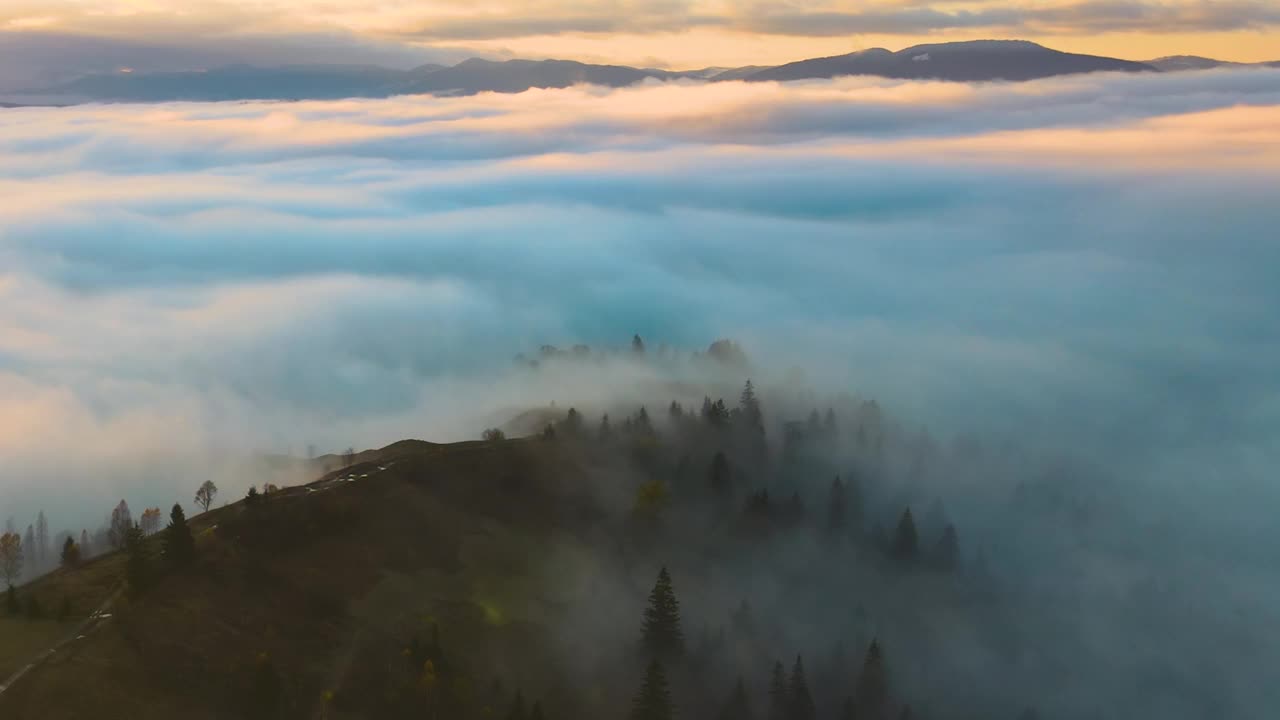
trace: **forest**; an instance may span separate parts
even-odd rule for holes
[[[193,533],[182,504],[145,509],[136,520],[123,499],[97,529],[50,533],[44,513],[22,534],[15,523],[0,543],[10,616],[32,622],[81,618],[89,609],[49,589],[95,563],[115,560],[126,595],[116,631],[142,662],[156,662],[142,637],[161,626],[144,608],[187,603],[211,581],[242,614],[258,614],[283,651],[256,650],[241,636],[233,641],[238,668],[213,685],[236,699],[213,702],[210,716],[427,718],[537,720],[544,718],[843,720],[1069,717],[1045,670],[1064,658],[1039,649],[1050,641],[1071,653],[1053,609],[1017,581],[1019,562],[1038,562],[1034,542],[1003,548],[1000,535],[1027,537],[1024,522],[1045,535],[1090,532],[1097,506],[1077,491],[1084,466],[989,450],[973,436],[941,442],[892,418],[876,400],[847,393],[818,394],[789,380],[758,387],[747,355],[735,342],[717,341],[704,352],[649,351],[638,335],[627,349],[543,348],[533,357],[517,356],[518,372],[539,373],[612,363],[690,371],[644,403],[592,408],[563,396],[480,433],[478,442],[441,446],[409,440],[377,451],[348,451],[311,459],[314,478],[301,486],[252,485],[242,498],[221,498],[213,481],[197,484],[188,503],[200,525]],[[372,602],[397,619],[346,651],[341,671],[315,669],[286,656],[302,650],[280,626],[290,624],[332,655],[326,632],[370,634],[355,607]],[[434,552],[417,544],[450,547],[441,566],[456,568],[388,598],[385,578],[421,572]],[[455,517],[461,541],[410,508],[426,494]],[[437,584],[467,586],[467,599],[443,611]],[[477,557],[469,534],[512,536]],[[298,598],[286,577],[315,566]],[[368,593],[350,576],[359,564],[370,578]],[[45,583],[18,585],[56,567]],[[174,622],[202,620],[175,609]],[[241,586],[215,581],[231,571]]]

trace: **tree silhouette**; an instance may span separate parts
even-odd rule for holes
[[[43,510],[39,510],[35,530],[35,551],[38,564],[44,566],[50,560],[49,555],[50,550],[49,545],[49,532],[47,519]]]
[[[718,451],[713,457],[709,471],[709,485],[713,493],[719,496],[725,496],[730,494],[732,490],[732,483],[730,467],[726,455],[722,452]]]
[[[649,597],[649,604],[644,613],[642,632],[642,642],[645,650],[654,658],[668,658],[682,655],[684,651],[684,638],[679,615],[679,604],[674,593],[670,576],[667,569],[662,567]]]
[[[789,715],[790,720],[816,720],[816,708],[808,686],[801,656],[797,656],[788,685]]]
[[[194,558],[195,552],[194,540],[180,504],[175,504],[171,510],[170,521],[165,530],[163,541],[163,550],[165,558],[171,563],[178,566],[187,564]]]
[[[958,567],[960,554],[957,532],[953,524],[949,524],[945,527],[935,550],[935,561],[938,567],[944,570],[953,570]]]
[[[528,720],[525,701],[521,691],[517,689],[514,699],[506,717],[507,720]]]
[[[739,676],[731,693],[719,712],[716,720],[752,720],[752,713],[743,678]]]
[[[917,558],[919,551],[919,543],[917,529],[910,508],[906,508],[901,516],[892,541],[891,552],[894,557],[904,562],[912,562]]]
[[[207,513],[217,494],[218,490],[217,486],[210,480],[206,480],[198,489],[195,496],[195,502],[204,509]]]
[[[112,512],[108,529],[108,541],[112,548],[117,549],[123,548],[129,531],[133,526],[133,522],[130,509],[126,501],[122,499]]]
[[[674,714],[668,682],[661,663],[656,659],[651,660],[646,670],[641,687],[634,698],[629,720],[672,720]]]
[[[7,532],[0,536],[0,573],[11,590],[16,580],[21,577],[24,563],[24,553],[21,537],[15,532]]]
[[[645,353],[645,345],[641,337],[637,333],[633,337],[631,345],[633,353],[637,356],[643,356]]]
[[[873,639],[870,645],[855,687],[854,704],[859,720],[881,720],[888,707],[889,694],[887,673],[883,654],[878,641]]]
[[[833,533],[841,533],[847,528],[847,503],[844,485],[838,475],[833,481],[829,492],[827,520],[827,529]]]
[[[81,558],[81,552],[79,547],[69,535],[65,541],[61,553],[61,564],[66,567],[73,567],[79,563]]]
[[[771,678],[769,692],[769,704],[767,720],[789,720],[790,710],[789,688],[783,664],[778,660],[774,666]]]

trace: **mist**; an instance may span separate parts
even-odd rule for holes
[[[261,480],[251,458],[381,446],[403,438],[460,441],[550,402],[598,413],[672,401],[687,369],[618,362],[583,368],[530,370],[512,360],[543,345],[624,348],[633,333],[688,355],[723,337],[743,345],[752,364],[717,379],[729,400],[748,376],[761,386],[773,423],[804,418],[803,398],[875,398],[907,435],[926,431],[945,449],[975,439],[998,464],[957,464],[961,492],[938,472],[921,485],[922,497],[943,498],[963,533],[975,530],[1008,580],[1042,598],[1069,572],[1080,594],[1052,638],[1084,638],[1109,652],[1162,635],[1121,623],[1110,608],[1177,607],[1176,651],[1229,662],[1231,717],[1264,717],[1277,699],[1260,678],[1280,657],[1247,634],[1280,621],[1275,469],[1280,463],[1280,336],[1276,331],[1280,157],[1280,71],[1251,69],[1156,75],[1074,77],[1018,84],[908,83],[866,78],[792,84],[649,85],[619,90],[580,88],[458,98],[408,97],[374,101],[90,106],[0,111],[0,516],[27,522],[42,508],[56,530],[96,526],[121,496],[137,506],[189,501],[198,483],[215,476],[229,499]],[[1044,548],[1001,511],[1015,486],[1061,469],[1085,483],[1099,512],[1090,545]],[[1165,697],[1126,708],[1199,718],[1199,707]]]

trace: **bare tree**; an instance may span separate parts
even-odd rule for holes
[[[112,512],[108,529],[108,541],[112,547],[118,549],[123,547],[129,530],[133,527],[133,522],[130,509],[126,501],[122,499]]]
[[[343,453],[344,467],[350,467],[354,464],[355,454],[354,448],[350,447]]]
[[[15,532],[7,532],[0,536],[0,573],[4,578],[8,586],[12,587],[17,579],[22,575],[24,557],[21,537]]]
[[[42,567],[49,566],[51,558],[49,543],[49,532],[47,519],[43,510],[39,511],[35,531],[36,546],[35,550],[37,561]]]
[[[217,486],[210,480],[206,480],[199,488],[195,496],[195,502],[204,509],[207,513],[217,494],[218,490]]]

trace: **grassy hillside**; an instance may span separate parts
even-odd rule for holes
[[[110,707],[112,718],[238,717],[247,712],[261,666],[268,665],[279,675],[281,717],[362,717],[386,701],[392,684],[415,680],[403,656],[415,637],[425,641],[436,626],[459,648],[456,662],[474,666],[486,692],[469,691],[481,711],[496,678],[503,688],[521,687],[553,697],[566,679],[540,650],[559,609],[555,586],[537,581],[536,547],[581,542],[558,528],[586,527],[591,511],[580,469],[556,445],[532,440],[497,444],[467,443],[443,446],[408,441],[358,456],[362,463],[305,487],[285,489],[252,509],[242,501],[193,520],[200,555],[194,566],[161,576],[143,593],[123,597],[115,606],[112,621],[26,676],[0,699],[0,717],[83,718]],[[120,584],[125,565],[119,554],[51,575],[21,590],[52,609],[66,597],[86,613]],[[1,660],[9,664],[61,636],[74,622],[5,620]],[[502,689],[491,700],[507,702]]]

